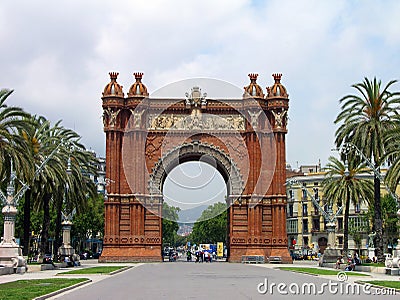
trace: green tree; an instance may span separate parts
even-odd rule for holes
[[[11,162],[13,163],[13,168],[16,172],[17,178],[25,180],[25,175],[31,172],[34,166],[26,142],[19,133],[21,131],[32,126],[32,124],[29,120],[30,116],[20,108],[14,107],[9,107],[5,104],[6,100],[11,94],[13,90],[2,89],[0,92],[0,176],[7,179],[2,183],[4,187],[7,184],[10,172]],[[24,245],[24,253],[25,255],[29,245]],[[15,182],[17,188],[16,192],[18,191],[19,185],[18,181]]]
[[[12,94],[13,90],[1,89],[0,92],[0,175],[2,179],[8,172],[7,178],[9,178],[10,166],[10,162],[12,161],[18,177],[22,173],[27,172],[32,166],[31,161],[28,154],[27,156],[26,146],[23,139],[18,135],[17,130],[26,127],[28,124],[24,120],[24,118],[29,116],[29,114],[23,111],[21,108],[9,106],[5,103],[8,97]]]
[[[382,207],[383,223],[383,227],[384,239],[386,239],[388,244],[392,245],[397,242],[397,238],[399,237],[399,220],[397,214],[397,205],[396,200],[392,197],[387,194],[382,197]]]
[[[226,203],[219,202],[209,206],[204,210],[198,220],[195,222],[191,236],[192,241],[198,244],[203,243],[207,243],[226,242],[227,236],[227,207]]]
[[[55,206],[56,218],[54,252],[56,252],[61,243],[61,214],[63,210],[69,213],[75,209],[79,213],[85,211],[87,208],[88,198],[97,198],[97,189],[95,184],[90,179],[88,175],[91,174],[97,177],[97,170],[98,160],[92,152],[86,150],[84,146],[79,143],[80,137],[77,133],[69,129],[64,129],[63,138],[63,142],[66,148],[63,152],[65,156],[63,157],[64,165],[67,175],[61,181],[56,193],[53,196],[53,205]]]
[[[369,231],[369,226],[364,224],[368,224],[368,219],[367,215],[360,215],[359,217],[361,222],[356,222],[356,220],[355,219],[349,220],[348,231],[349,235],[351,235],[357,248],[359,253],[360,253],[361,246],[363,234]]]
[[[367,201],[369,203],[373,197],[374,193],[373,184],[370,180],[364,179],[359,175],[370,173],[369,171],[365,166],[365,164],[360,164],[356,159],[349,159],[348,167],[335,157],[330,157],[329,162],[325,168],[326,174],[323,183],[324,194],[331,206],[334,203],[344,203],[345,207],[344,214],[344,225],[343,229],[344,237],[343,246],[344,253],[348,253],[349,217],[349,213],[350,203],[357,204],[363,201]],[[354,156],[350,156],[350,158],[354,158]]]
[[[85,210],[79,212],[74,216],[72,229],[71,234],[72,239],[75,241],[74,244],[75,248],[79,251],[84,250],[81,246],[83,242],[92,236],[104,236],[104,197],[101,195],[97,195],[94,197],[90,197],[87,202],[87,206]]]
[[[175,245],[175,237],[179,228],[178,221],[179,218],[178,213],[181,209],[178,207],[169,206],[164,200],[162,208],[162,228],[163,244]]]
[[[37,193],[36,189],[41,187],[36,184],[35,186],[35,179],[34,175],[38,166],[40,166],[45,159],[46,151],[47,150],[40,145],[46,144],[46,140],[48,137],[48,133],[46,132],[49,128],[49,121],[42,116],[29,116],[24,119],[26,122],[27,126],[19,129],[19,135],[22,137],[26,144],[26,148],[30,159],[36,167],[31,169],[23,174],[23,180],[31,186],[26,192],[24,198],[23,214],[24,218],[23,227],[23,237],[22,241],[23,247],[23,254],[28,255],[31,230],[31,216],[32,204],[31,199],[33,194]]]
[[[373,161],[374,167],[378,172],[385,154],[385,142],[384,137],[387,132],[395,128],[396,124],[394,116],[398,115],[398,111],[400,102],[400,93],[396,92],[393,93],[388,90],[396,81],[392,80],[381,90],[381,81],[375,78],[372,80],[365,78],[363,82],[351,86],[357,90],[358,94],[354,94],[348,95],[340,99],[341,107],[341,111],[334,122],[341,124],[336,132],[336,145],[339,147],[345,143],[350,142],[357,146],[364,154],[367,158]],[[374,181],[374,212],[373,225],[375,233],[375,242],[377,253],[378,261],[384,261],[383,248],[382,215],[381,209],[380,188],[380,179],[375,176]]]
[[[386,153],[384,158],[388,160],[390,164],[388,171],[385,178],[385,181],[392,191],[395,192],[400,180],[400,149],[399,145],[400,137],[400,116],[398,119],[397,126],[393,129],[388,132],[385,138],[385,144],[387,145],[386,149]]]
[[[90,172],[96,174],[95,166],[96,158],[90,153],[85,151],[83,146],[79,142],[80,137],[77,133],[60,125],[60,121],[53,126],[48,122],[43,122],[43,128],[41,138],[38,142],[37,158],[41,163],[47,158],[48,160],[43,169],[34,179],[32,187],[32,198],[36,211],[43,210],[43,220],[41,234],[41,249],[42,253],[49,251],[48,244],[49,232],[51,224],[51,217],[50,212],[53,205],[56,216],[55,225],[56,238],[59,238],[61,229],[61,210],[65,209],[67,212],[71,212],[74,206],[79,210],[84,209],[86,200],[90,192],[91,194],[95,193],[95,187],[86,176]],[[56,249],[58,245],[56,242],[55,245]]]
[[[381,206],[382,213],[383,217],[382,225],[383,237],[387,242],[387,243],[392,245],[396,243],[398,238],[400,229],[398,216],[397,215],[397,205],[396,200],[392,197],[387,194],[382,197]],[[374,207],[370,207],[368,214],[372,219],[374,215]]]

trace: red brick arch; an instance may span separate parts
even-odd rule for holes
[[[135,73],[136,81],[125,98],[121,87],[116,83],[117,73],[112,73],[111,83],[105,88],[102,99],[104,112],[103,120],[106,137],[106,175],[111,181],[107,188],[108,196],[105,202],[105,231],[103,251],[100,261],[161,261],[162,242],[161,209],[163,200],[162,189],[167,173],[180,163],[201,158],[212,161],[225,180],[228,188],[229,261],[240,261],[243,255],[279,256],[285,261],[290,261],[286,234],[285,147],[288,101],[288,97],[286,93],[273,94],[274,88],[269,89],[266,98],[256,83],[257,74],[252,74],[249,90],[260,93],[253,98],[246,94],[240,99],[210,99],[200,93],[199,88],[193,88],[190,95],[183,99],[148,98],[147,90],[141,83],[142,73]],[[280,77],[275,77],[275,85],[280,83]]]

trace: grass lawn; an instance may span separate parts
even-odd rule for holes
[[[88,280],[85,278],[76,278],[72,279],[66,278],[50,278],[48,279],[17,280],[17,281],[0,284],[0,300],[19,300],[32,299],[73,285]]]
[[[400,281],[380,281],[376,280],[374,281],[364,281],[371,284],[380,286],[389,288],[393,288],[400,289]]]
[[[383,262],[379,263],[362,263],[362,266],[366,266],[377,267],[385,267],[385,263]]]
[[[337,273],[342,272],[344,271],[342,271],[325,269],[317,268],[311,268],[291,267],[280,267],[279,269],[287,271],[291,271],[296,272],[309,274],[320,275],[337,275]],[[350,271],[345,273],[349,276],[371,276],[369,275]]]
[[[59,273],[58,275],[71,274],[108,274],[115,271],[119,270],[126,267],[127,266],[100,266],[96,267],[93,267],[76,269],[66,272]]]

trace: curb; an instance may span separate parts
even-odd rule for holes
[[[133,268],[133,266],[126,266],[126,267],[119,269],[109,273],[109,275],[114,275],[127,270]]]
[[[76,288],[81,286],[92,282],[92,280],[91,279],[87,279],[87,280],[65,288],[52,292],[48,294],[44,295],[43,295],[32,299],[35,300],[43,300],[54,296],[62,293]]]

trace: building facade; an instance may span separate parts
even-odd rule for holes
[[[328,234],[326,228],[326,221],[321,211],[312,201],[311,197],[312,195],[324,211],[328,213],[329,207],[323,193],[323,182],[325,175],[320,165],[312,165],[308,166],[301,166],[297,173],[291,170],[287,170],[288,179],[295,179],[298,183],[286,186],[287,192],[287,227],[289,248],[291,252],[304,255],[309,255],[312,253],[323,253],[328,244]],[[355,239],[350,233],[348,246],[350,251],[357,251],[362,255],[367,255],[369,240],[369,235],[371,232],[371,224],[367,217],[368,205],[365,201],[355,205],[350,203],[349,228],[355,228],[357,232]],[[340,203],[335,203],[331,209],[336,216],[335,248],[343,249],[343,240],[344,210],[339,210]],[[381,195],[387,194],[385,187],[381,186]],[[367,177],[372,180],[374,179],[372,174]],[[389,240],[389,252],[391,246]]]

